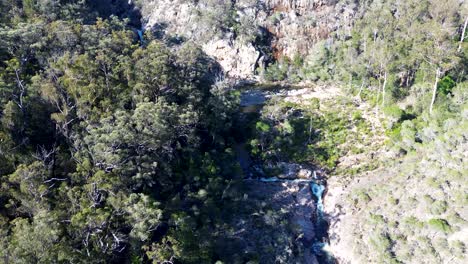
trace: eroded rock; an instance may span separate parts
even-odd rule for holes
[[[233,234],[240,240],[238,244],[243,246],[243,251],[246,255],[254,251],[264,263],[318,263],[316,258],[312,253],[311,249],[315,235],[313,217],[315,206],[308,182],[263,182],[255,180],[247,180],[245,185],[248,199],[242,212],[238,212],[237,219],[242,219],[237,221],[237,227]]]
[[[247,76],[253,76],[255,71],[255,64],[260,54],[251,43],[243,44],[239,42],[232,42],[226,39],[215,39],[217,40],[212,40],[202,46],[204,51],[209,55],[215,58],[224,70],[227,75],[232,77],[239,78]]]
[[[351,34],[352,19],[356,14],[356,7],[351,4],[343,5],[334,0],[255,0],[221,1],[149,0],[139,1],[141,7],[145,28],[159,32],[163,35],[170,35],[193,41],[201,46],[207,54],[216,58],[227,74],[232,77],[247,79],[256,79],[256,67],[262,67],[267,61],[276,60],[286,57],[291,59],[298,55],[306,58],[316,45],[323,45],[323,40],[330,44],[333,40],[331,32],[339,32],[338,37],[345,37]]]

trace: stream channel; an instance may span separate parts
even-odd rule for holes
[[[337,260],[332,257],[325,249],[328,244],[328,231],[329,225],[328,221],[324,215],[323,197],[326,191],[326,181],[314,171],[311,179],[302,179],[298,178],[292,179],[287,179],[275,177],[265,177],[262,164],[254,164],[247,149],[245,139],[249,137],[244,134],[248,129],[248,125],[240,129],[244,129],[242,140],[236,144],[235,149],[236,154],[244,175],[244,181],[256,181],[266,183],[282,183],[286,182],[299,183],[309,183],[311,195],[314,200],[315,209],[313,215],[310,216],[310,221],[313,222],[315,236],[314,237],[310,250],[319,264],[336,264]],[[288,93],[286,89],[278,87],[259,87],[257,90],[254,84],[246,89],[242,87],[240,106],[241,117],[247,125],[259,118],[262,108],[271,97],[284,96]],[[144,27],[136,31],[141,45],[145,45],[144,32]]]
[[[310,250],[320,264],[331,264],[337,262],[325,249],[328,244],[328,230],[329,224],[324,214],[323,197],[326,190],[326,182],[321,173],[314,170],[310,178],[305,179],[295,178],[283,178],[266,176],[263,172],[263,163],[253,161],[247,149],[245,139],[249,136],[245,136],[243,141],[237,143],[235,150],[241,167],[243,172],[245,181],[256,181],[273,184],[276,183],[280,184],[285,182],[294,183],[308,183],[310,187],[311,197],[313,198],[315,207],[313,213],[310,217],[310,221],[313,222],[314,230],[314,238]],[[253,88],[242,89],[241,96],[241,119],[247,124],[256,121],[259,117],[263,107],[271,97],[281,96],[285,96],[285,91],[277,88],[272,90],[270,89],[256,89],[254,85]],[[246,126],[245,130],[249,130]]]

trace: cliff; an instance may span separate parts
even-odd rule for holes
[[[255,78],[256,71],[274,61],[287,58],[292,59],[296,56],[307,57],[318,43],[328,45],[338,38],[345,38],[350,35],[350,27],[356,12],[356,7],[351,4],[344,5],[335,0],[266,0],[208,1],[168,0],[157,1],[153,0],[142,0],[138,2],[143,16],[144,28],[155,32],[162,38],[183,41],[192,41],[202,46],[205,52],[216,59],[230,77],[245,79]]]

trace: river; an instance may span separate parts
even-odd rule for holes
[[[321,175],[317,175],[315,169],[311,178],[304,179],[300,178],[289,178],[287,179],[275,177],[266,177],[262,172],[263,164],[254,164],[246,148],[246,142],[238,142],[235,147],[236,154],[243,172],[245,181],[255,181],[272,184],[277,183],[308,183],[310,187],[311,196],[314,200],[315,209],[310,217],[314,229],[313,231],[314,235],[310,250],[320,264],[327,264],[336,263],[336,260],[325,250],[328,243],[328,230],[329,224],[324,213],[323,198],[326,191],[326,181]],[[263,106],[271,98],[275,96],[284,96],[286,93],[280,90],[256,89],[244,89],[241,94],[241,115],[250,115],[249,118],[243,116],[246,120],[253,116],[254,120],[250,120],[250,122],[255,121]]]

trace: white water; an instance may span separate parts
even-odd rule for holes
[[[327,238],[328,223],[324,216],[323,194],[325,190],[325,185],[320,184],[315,170],[313,179],[282,179],[275,177],[266,178],[264,177],[253,179],[255,178],[248,178],[243,180],[254,180],[267,183],[278,182],[284,182],[297,183],[304,182],[309,184],[312,195],[317,199],[316,206],[317,217],[315,222],[316,234],[317,236],[315,241],[312,245],[311,250],[318,259],[320,263],[335,263],[332,258],[325,249],[329,245],[323,241]],[[252,91],[243,92],[241,98],[241,106],[244,108],[251,106],[255,106],[264,104],[268,100],[271,95],[262,91],[250,90]]]
[[[325,256],[326,261],[330,258],[324,250],[324,249],[328,244],[322,241],[323,237],[323,230],[318,230],[323,228],[324,221],[327,221],[323,217],[324,210],[323,199],[323,194],[325,190],[325,186],[316,182],[316,180],[306,179],[281,179],[276,177],[266,178],[262,178],[255,179],[244,179],[247,180],[257,180],[263,182],[290,182],[292,183],[305,182],[309,183],[310,188],[312,195],[317,199],[316,206],[317,217],[316,220],[316,229],[318,237],[317,236],[317,241],[313,243],[311,250],[317,255]],[[331,260],[330,263],[334,263]],[[315,170],[314,173],[315,176]]]
[[[326,239],[328,226],[327,220],[323,217],[324,209],[323,201],[322,197],[325,190],[325,186],[314,182],[311,182],[310,186],[312,194],[316,197],[317,201],[316,205],[317,217],[315,225],[316,225],[316,229],[318,237],[317,236],[317,241],[313,243],[312,247],[312,251],[318,256],[322,256],[320,263],[335,263],[333,259],[325,248],[329,245],[323,240]]]
[[[262,182],[290,182],[294,183],[305,182],[313,182],[313,180],[305,179],[282,179],[274,177],[269,178],[265,178],[264,177],[257,179]],[[256,179],[246,179],[249,180],[258,180]]]
[[[322,218],[323,216],[323,208],[324,210],[322,198],[324,190],[325,190],[325,186],[312,182],[310,186],[311,186],[311,190],[313,195],[317,198],[317,211],[319,218]]]

